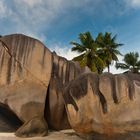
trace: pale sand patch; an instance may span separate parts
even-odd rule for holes
[[[0,140],[83,140],[82,138],[78,137],[74,131],[72,130],[62,130],[64,131],[55,132],[57,131],[53,132],[50,132],[48,136],[44,137],[40,137],[26,138],[19,138],[14,135],[14,133],[0,133]]]

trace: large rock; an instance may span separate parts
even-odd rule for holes
[[[40,136],[46,135],[48,130],[47,122],[49,126],[49,129],[53,129],[57,130],[71,128],[69,124],[67,116],[64,102],[63,97],[63,92],[65,87],[68,83],[76,78],[79,74],[89,70],[87,68],[81,69],[78,63],[75,63],[71,61],[67,61],[65,58],[57,56],[56,53],[52,53],[39,41],[30,37],[24,35],[18,34],[14,34],[12,35],[4,36],[0,38],[0,107],[4,105],[4,110],[2,113],[3,115],[5,111],[7,115],[10,110],[13,115],[15,119],[11,119],[10,122],[15,122],[15,124],[9,126],[8,118],[4,122],[3,118],[4,114],[0,119],[1,121],[8,125],[6,127],[2,127],[5,125],[0,124],[0,130],[14,131],[17,130],[16,135],[21,137]],[[8,116],[12,118],[12,114]]]
[[[10,110],[21,120],[25,127],[29,127],[30,128],[26,129],[27,136],[29,136],[28,133],[33,130],[29,126],[33,124],[33,120],[34,122],[40,118],[44,117],[45,104],[47,95],[47,91],[51,76],[52,66],[52,55],[50,51],[39,41],[29,37],[22,35],[14,34],[16,35],[3,36],[5,37],[0,38],[0,102],[1,104],[6,106]],[[46,129],[48,128],[43,126],[42,129],[40,124],[40,132],[39,129],[38,129],[35,135],[46,135],[48,130]],[[23,135],[23,129],[19,129],[18,132],[18,136],[25,136],[26,134]],[[40,119],[40,123],[41,125],[42,119]]]
[[[63,96],[64,89],[68,84],[69,82],[73,80],[81,74],[88,70],[87,68],[81,69],[79,64],[71,61],[67,61],[65,58],[58,56],[57,55],[54,51],[52,54],[53,66],[52,71],[51,78],[48,91],[46,104],[45,111],[45,116],[47,120],[49,127],[56,130],[72,128],[71,127],[69,124],[68,119],[66,112]]]
[[[124,136],[129,132],[133,132],[140,131],[140,108],[139,110],[140,102],[140,75],[129,73],[114,75],[107,73],[100,75],[93,73],[86,67],[81,69],[78,63],[68,61],[64,58],[59,56],[54,52],[50,52],[40,41],[20,34],[15,34],[6,36],[0,37],[0,132],[5,131],[14,131],[17,136],[23,137],[44,136],[48,134],[48,129],[58,130],[70,128],[73,128],[77,133],[87,135],[95,134],[96,135],[100,134],[109,136],[111,135],[116,136],[118,133]]]
[[[85,73],[80,76],[73,81],[71,81],[65,89],[64,97],[69,121],[71,126],[74,130],[80,134],[90,135],[96,133],[109,136],[119,134],[126,134],[130,132],[136,132],[140,131],[140,104],[140,75],[131,74],[129,79],[129,75],[123,74],[114,75],[107,73],[100,75],[100,76],[96,74],[92,73]]]

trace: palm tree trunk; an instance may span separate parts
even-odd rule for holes
[[[108,73],[110,73],[110,67],[109,63],[107,67],[108,69]]]

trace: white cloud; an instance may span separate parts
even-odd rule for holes
[[[2,16],[7,17],[8,21],[13,23],[15,25],[11,27],[7,26],[7,32],[9,32],[9,30],[13,32],[20,32],[25,34],[29,34],[28,33],[40,36],[40,32],[42,31],[42,33],[44,28],[46,32],[53,26],[57,26],[57,22],[59,22],[63,21],[67,24],[72,21],[73,23],[74,21],[80,19],[75,16],[78,14],[72,15],[71,16],[71,11],[76,10],[80,11],[81,12],[86,13],[90,15],[94,15],[99,14],[97,9],[103,10],[104,12],[101,13],[106,13],[105,11],[109,11],[106,9],[109,9],[107,4],[101,0],[83,0],[80,2],[77,0],[9,0],[10,2],[9,1],[10,5],[6,0],[0,0],[0,16]],[[10,15],[8,16],[7,15],[7,11],[10,11]],[[110,12],[106,14],[107,15],[111,14],[110,13]],[[112,6],[111,4],[110,7]]]
[[[69,1],[63,0],[13,0],[14,4],[16,8],[17,16],[20,16],[21,21],[22,19],[26,19],[31,22],[30,23],[34,24],[38,23],[37,24],[45,21],[47,26],[48,21],[50,23],[53,19],[58,18],[58,16],[67,11],[69,9],[67,8],[76,7],[82,7],[86,5],[90,0],[84,0],[80,3],[77,1],[73,0]]]
[[[11,24],[11,25],[6,27],[5,30],[6,33],[3,34],[20,33],[22,33],[27,35],[31,35],[31,36],[39,39],[44,42],[45,42],[45,36],[43,32],[42,34],[40,30],[42,30],[44,26],[46,30],[48,28],[49,28],[54,19],[58,16],[59,12],[60,3],[58,3],[62,0],[58,0],[57,5],[52,4],[55,2],[52,2],[51,4],[51,0],[12,0],[11,2],[12,4],[7,5],[6,1],[2,0],[0,0],[0,18],[1,18],[5,17]],[[13,25],[15,26],[12,26]]]
[[[128,6],[134,8],[140,8],[140,0],[124,0],[124,1],[127,5]]]
[[[110,67],[110,72],[114,74],[121,73],[125,72],[127,70],[117,69],[116,70],[115,63],[113,63]],[[122,64],[123,60],[123,56],[118,56],[119,63],[120,61]],[[108,71],[107,68],[103,71],[106,72]]]
[[[53,22],[53,24],[65,19],[65,17],[63,17],[63,14],[70,13],[71,10],[80,8],[83,10],[88,8],[84,8],[92,1],[90,0],[81,0],[83,1],[79,3],[79,1],[72,0],[68,1],[70,0],[11,0],[9,5],[6,0],[0,0],[0,16],[4,16],[5,17],[11,22],[15,23],[16,26],[12,27],[14,32],[20,32],[25,33],[30,32],[34,33],[41,32],[39,31],[43,28],[47,29],[51,28]],[[97,7],[95,6],[97,2],[97,1],[101,1],[99,0],[94,0],[94,6],[92,7]],[[7,17],[7,16],[7,11],[11,11],[11,14]]]
[[[26,4],[30,7],[32,8],[33,7],[41,3],[43,1],[41,0],[20,0],[20,1],[25,3]]]
[[[5,18],[9,15],[10,15],[11,12],[7,7],[3,0],[1,0],[0,3],[0,18]]]
[[[14,23],[15,26],[11,27],[9,27],[12,34],[13,33],[18,32],[30,35],[31,34],[34,36],[40,36],[40,32],[44,27],[47,33],[47,29],[53,28],[52,27],[52,23],[57,23],[56,20],[62,20],[63,18],[61,15],[66,12],[69,7],[71,7],[79,5],[80,6],[84,4],[77,4],[79,3],[74,1],[76,0],[69,1],[63,0],[12,0],[11,2],[12,4],[7,5],[6,1],[0,1],[0,16],[6,17],[8,18],[6,19],[9,20],[10,20],[10,22]],[[7,12],[9,9],[11,12],[11,14],[7,17]],[[87,1],[85,0],[82,2]],[[8,31],[8,26],[7,29]]]
[[[55,51],[58,55],[66,58],[69,60],[71,60],[75,57],[79,55],[77,52],[73,52],[70,50],[72,49],[65,46],[59,45],[61,44],[57,45],[59,44],[54,44],[53,46],[52,44],[51,51]],[[61,47],[60,48],[60,46],[61,46]]]

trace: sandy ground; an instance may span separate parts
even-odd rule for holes
[[[14,133],[0,133],[0,140],[83,140],[82,138],[78,137],[74,131],[72,130],[63,130],[65,131],[54,132],[50,132],[48,136],[44,137],[40,137],[28,138],[19,138],[14,135]]]
[[[64,131],[55,132],[57,131],[53,132],[49,132],[49,135],[45,137],[41,137],[25,138],[20,138],[15,136],[14,133],[0,133],[0,140],[140,140],[140,132],[136,133],[130,133],[127,135],[121,135],[113,137],[100,136],[95,134],[93,137],[88,137],[84,138],[84,139],[79,137],[73,130],[62,130]]]

